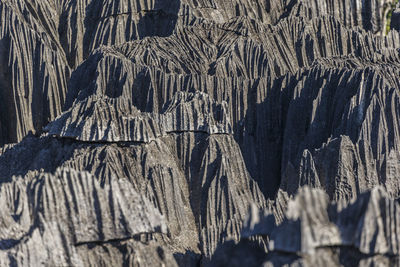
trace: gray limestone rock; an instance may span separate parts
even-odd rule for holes
[[[173,98],[163,109],[163,113],[159,114],[141,112],[132,105],[132,103],[122,96],[118,98],[111,98],[107,96],[93,96],[74,104],[73,107],[45,127],[45,130],[51,135],[67,138],[73,138],[80,141],[95,142],[143,142],[148,143],[166,135],[170,133],[189,132],[204,132],[210,134],[233,134],[226,102],[220,104],[216,103],[206,94],[200,92],[190,93],[179,92]]]
[[[129,240],[142,234],[161,233],[167,233],[167,227],[163,218],[158,210],[147,199],[140,195],[126,179],[114,179],[109,185],[101,187],[99,181],[92,175],[86,172],[80,172],[65,168],[58,168],[54,174],[44,173],[32,178],[28,177],[13,177],[12,182],[0,184],[0,196],[2,207],[0,222],[0,233],[1,245],[0,261],[2,265],[43,265],[47,266],[62,265],[83,265],[91,262],[96,265],[101,263],[102,257],[92,257],[88,262],[84,251],[89,252],[83,244],[98,243],[117,248],[122,243],[128,243],[131,248],[141,253],[149,253],[153,248]],[[123,257],[116,250],[114,255],[104,256],[108,261]],[[171,253],[168,259],[171,264],[175,263]],[[130,262],[125,259],[121,262]]]
[[[82,116],[73,115],[69,110],[48,127],[56,137],[48,134],[39,138],[31,136],[26,138],[20,143],[7,149],[0,160],[1,175],[12,180],[12,175],[19,174],[31,177],[42,171],[54,172],[59,165],[81,171],[88,171],[97,177],[102,187],[109,186],[114,179],[128,179],[135,189],[142,193],[166,218],[168,229],[168,245],[174,247],[174,254],[181,254],[188,250],[210,257],[218,244],[229,238],[240,238],[241,225],[250,203],[257,202],[259,208],[265,207],[264,197],[256,184],[249,175],[239,148],[230,131],[230,126],[226,120],[229,116],[222,105],[213,103],[205,93],[178,93],[175,97],[165,108],[162,114],[136,112],[138,117],[142,116],[149,119],[162,130],[150,140],[139,139],[154,132],[154,127],[141,127],[140,120],[132,120],[130,125],[139,129],[136,139],[127,139],[120,133],[136,133],[124,130],[126,124],[120,123],[114,124],[114,135],[108,135],[109,139],[102,139],[103,128],[93,123],[102,119],[109,122],[117,121],[126,115],[120,105],[110,113],[95,118],[96,113],[80,105],[76,110],[89,115],[86,119],[81,120]],[[85,123],[89,122],[91,135],[86,137],[82,134],[84,127],[70,127],[81,121]],[[58,127],[73,129],[77,135],[71,137]],[[119,99],[104,97],[110,101],[124,102],[122,98]],[[106,113],[113,105],[103,105]],[[16,158],[26,158],[18,162]]]
[[[321,146],[333,133],[329,127],[317,126],[310,128],[308,118],[311,111],[321,122],[335,119],[333,127],[341,121],[342,103],[348,103],[350,96],[356,96],[356,88],[346,89],[360,85],[360,80],[367,79],[363,84],[367,89],[371,86],[379,85],[379,91],[385,91],[387,87],[398,87],[396,76],[400,60],[396,46],[400,39],[398,33],[393,31],[388,36],[382,37],[366,32],[347,28],[333,17],[325,16],[311,20],[305,20],[295,16],[288,16],[275,25],[263,26],[244,19],[234,22],[223,23],[223,29],[211,23],[184,27],[179,25],[171,36],[165,38],[151,37],[110,48],[97,49],[71,76],[65,108],[71,108],[75,101],[81,101],[92,95],[106,95],[113,98],[120,97],[127,99],[140,111],[160,113],[179,91],[188,92],[195,90],[205,92],[218,102],[226,102],[230,114],[233,133],[242,150],[249,171],[267,197],[273,198],[278,190],[282,176],[286,175],[288,163],[286,159],[288,153],[295,159],[304,149],[296,147],[304,139],[295,134],[303,129],[290,122],[300,123],[305,120],[304,130],[310,131],[310,139]],[[337,101],[338,107],[330,113],[327,109],[319,115],[318,103],[304,102],[304,98],[319,91],[319,97],[323,109],[332,101]],[[297,109],[308,111],[307,115],[299,119],[294,115],[304,114]],[[305,143],[305,148],[310,151],[315,148]],[[353,116],[349,122],[344,118],[342,123],[352,124]],[[356,123],[351,131],[360,131]],[[285,151],[287,143],[291,143],[289,152]],[[286,30],[294,27],[299,30],[293,32]],[[189,53],[194,47],[197,53]],[[293,166],[299,163],[290,161]],[[304,97],[297,98],[296,93]],[[394,121],[389,117],[385,121]],[[215,36],[208,36],[211,31]]]
[[[0,204],[0,266],[186,266],[215,265],[314,266],[399,265],[398,204],[394,199],[400,199],[400,126],[399,119],[400,57],[399,4],[391,0],[333,0],[329,1],[245,0],[139,0],[0,0]],[[391,24],[386,20],[392,10]]]
[[[400,262],[399,247],[397,240],[400,228],[398,221],[400,216],[398,203],[390,198],[382,187],[378,187],[360,195],[347,203],[344,199],[337,202],[330,202],[327,194],[322,190],[302,187],[294,199],[289,201],[284,221],[276,223],[273,213],[268,210],[260,211],[253,207],[250,212],[244,225],[242,240],[237,244],[232,242],[221,245],[216,251],[209,265],[214,266],[221,266],[233,263],[238,266],[251,262],[253,267],[256,261],[264,266],[313,266],[322,264],[328,266],[399,266]],[[248,238],[259,235],[268,237],[268,249],[263,251],[261,246]],[[248,252],[248,258],[230,258],[230,255],[245,253]]]

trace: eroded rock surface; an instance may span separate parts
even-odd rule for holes
[[[200,265],[281,266],[399,265],[398,219],[399,213],[397,201],[400,197],[400,79],[400,61],[399,2],[390,0],[302,1],[267,0],[263,1],[182,0],[162,1],[104,0],[0,0],[0,194],[0,265],[23,266],[196,266]]]
[[[398,202],[390,198],[384,188],[378,187],[353,199],[348,203],[344,199],[338,202],[330,202],[327,194],[322,190],[302,187],[296,197],[288,202],[284,220],[280,222],[276,221],[273,212],[266,210],[260,211],[253,207],[249,213],[243,231],[243,238],[237,245],[233,242],[224,244],[216,251],[209,266],[219,266],[232,264],[237,266],[251,262],[255,267],[255,263],[264,266],[276,266],[280,265],[293,266],[313,266],[321,264],[329,266],[373,266],[377,265],[388,266],[398,266],[400,262],[399,246],[397,238],[400,227],[398,222],[400,214]],[[267,250],[249,238],[253,236],[264,236],[268,241]],[[244,259],[236,258],[230,258],[230,255],[244,253],[248,251],[248,257]]]
[[[101,187],[99,181],[92,175],[86,172],[80,172],[67,168],[56,169],[55,174],[43,173],[31,178],[14,176],[11,182],[1,184],[0,191],[0,197],[2,205],[0,229],[1,241],[1,264],[5,266],[16,264],[21,265],[82,265],[86,263],[100,264],[102,260],[113,261],[119,260],[126,263],[139,260],[138,256],[129,259],[124,259],[126,255],[117,252],[119,246],[145,248],[146,253],[154,253],[156,246],[141,244],[133,239],[142,234],[167,233],[167,227],[163,217],[150,201],[140,195],[126,179],[114,179],[109,185]],[[83,245],[92,243],[105,244],[115,251],[115,255],[103,255],[105,258],[92,256],[87,259],[85,255],[93,250]],[[167,258],[158,260],[159,263],[164,263],[176,264],[170,251]],[[160,245],[159,249],[165,249]]]

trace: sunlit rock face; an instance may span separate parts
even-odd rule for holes
[[[399,266],[398,224],[400,189],[400,5],[390,0],[303,1],[141,0],[0,0],[0,258],[0,266],[283,266]]]

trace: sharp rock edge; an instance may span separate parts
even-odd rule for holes
[[[193,132],[203,132],[209,134],[233,134],[226,102],[219,104],[214,102],[207,94],[199,92],[191,93],[178,92],[170,102],[166,106],[161,114],[141,112],[135,108],[129,100],[123,96],[116,98],[111,98],[107,96],[91,96],[84,100],[74,104],[73,107],[43,129],[51,135],[55,135],[59,137],[68,137],[81,141],[102,142],[143,142],[148,143],[157,139],[170,133]]]
[[[87,171],[95,175],[102,187],[110,186],[114,179],[124,179],[130,182],[135,190],[150,200],[166,219],[169,233],[159,238],[173,248],[174,256],[180,257],[183,262],[199,260],[199,254],[210,257],[218,244],[229,238],[239,239],[241,226],[249,205],[254,201],[261,208],[265,208],[265,199],[257,185],[251,178],[247,170],[239,148],[231,133],[229,123],[225,121],[229,116],[224,109],[224,104],[216,104],[204,93],[179,93],[165,107],[162,114],[154,113],[144,113],[130,109],[128,115],[120,106],[126,104],[123,99],[100,97],[100,100],[120,101],[118,108],[110,111],[111,105],[102,105],[99,109],[102,113],[95,119],[96,113],[81,106],[88,101],[76,102],[72,108],[49,125],[48,130],[53,133],[40,137],[30,136],[5,151],[1,160],[1,175],[10,179],[16,174],[23,175],[27,179],[42,171],[53,172],[60,166],[81,171]],[[105,130],[97,125],[99,119],[109,125],[113,121],[123,121],[114,125],[113,135],[104,135]],[[86,126],[80,127],[71,127],[81,121],[89,125],[90,136],[83,134]],[[127,124],[121,119],[125,115],[131,120],[127,126],[140,129],[138,132],[126,130]],[[141,118],[148,119],[153,127],[144,127]],[[64,134],[70,126],[77,135]],[[73,113],[82,109],[88,116]],[[163,130],[154,135],[155,125]],[[145,139],[141,136],[151,136],[153,139]],[[134,134],[123,136],[124,132]],[[194,253],[185,256],[189,250]]]
[[[138,255],[151,253],[155,254],[157,249],[167,249],[160,244],[154,243],[146,245],[133,239],[142,234],[163,233],[167,232],[165,221],[158,210],[145,198],[139,195],[130,183],[123,179],[115,179],[109,185],[102,187],[94,176],[86,172],[80,172],[67,168],[58,168],[54,174],[43,173],[32,178],[22,177],[13,177],[11,182],[2,184],[0,188],[0,198],[2,203],[1,228],[0,232],[1,238],[1,265],[6,266],[15,264],[27,266],[44,265],[48,266],[67,265],[99,264],[103,261],[125,263],[139,261]],[[112,254],[96,257],[91,243],[97,244],[104,249],[115,250]],[[124,254],[116,252],[123,247],[138,250],[138,254],[130,259],[126,259]],[[168,256],[163,259],[155,258],[154,262],[176,264],[171,253],[167,250]]]
[[[399,203],[395,200],[391,199],[383,187],[377,187],[368,192],[362,194],[348,202],[344,200],[336,202],[330,202],[329,197],[323,190],[306,187],[302,187],[297,195],[286,203],[287,209],[283,220],[279,221],[271,210],[259,210],[253,205],[250,210],[243,228],[241,241],[237,244],[228,242],[220,246],[216,251],[209,265],[214,266],[249,264],[263,266],[314,266],[322,264],[329,266],[399,266],[400,262],[399,244],[397,238],[400,230],[399,217]],[[255,240],[258,235],[267,240],[265,247]],[[240,259],[240,254],[248,256]]]

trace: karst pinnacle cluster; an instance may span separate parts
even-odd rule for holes
[[[181,267],[252,266],[276,267],[319,266],[400,266],[400,2],[392,0],[0,0],[0,266],[177,266]]]

